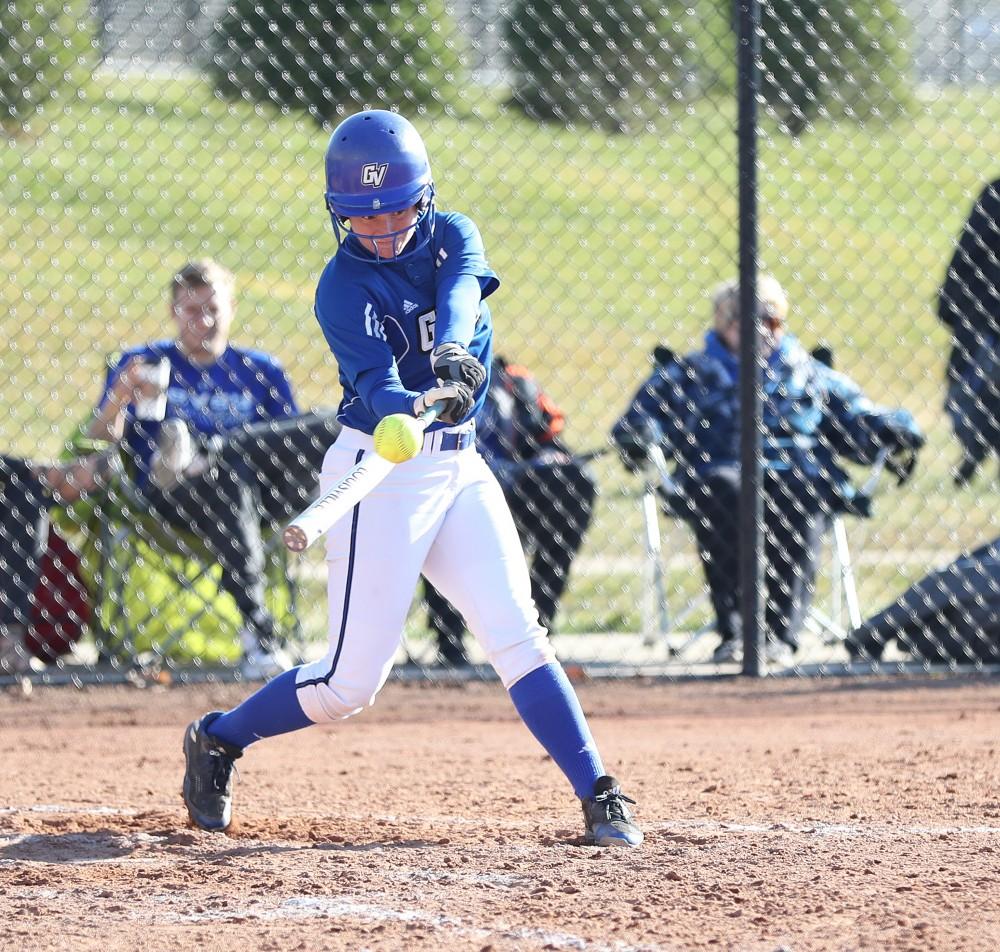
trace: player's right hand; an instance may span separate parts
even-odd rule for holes
[[[442,422],[450,424],[457,424],[470,412],[474,404],[473,392],[466,384],[459,382],[444,382],[439,386],[428,390],[420,394],[414,401],[413,410],[414,415],[419,416],[433,404],[444,403],[438,418]]]

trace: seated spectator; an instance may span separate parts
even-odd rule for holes
[[[176,338],[134,347],[113,360],[88,436],[120,444],[138,491],[151,512],[170,526],[195,534],[222,568],[221,587],[232,595],[243,617],[244,675],[254,677],[272,674],[284,663],[275,653],[274,622],[264,604],[264,527],[273,526],[306,505],[313,496],[323,456],[339,428],[332,418],[320,416],[299,417],[288,379],[274,358],[259,351],[235,347],[228,341],[234,314],[233,275],[211,260],[186,264],[171,280],[169,306]]]
[[[1000,539],[996,539],[972,552],[961,556],[945,568],[933,572],[914,584],[891,605],[867,620],[848,637],[847,646],[850,657],[857,660],[880,660],[887,644],[895,640],[900,649],[930,663],[1000,664]]]
[[[955,481],[959,486],[969,481],[978,467],[990,453],[1000,453],[1000,179],[986,186],[974,206],[960,236],[939,295],[939,318],[951,330],[953,338],[946,376],[946,396],[945,407],[962,450],[962,458],[956,471]]]
[[[570,569],[590,522],[596,493],[595,483],[582,462],[573,458],[561,439],[565,416],[541,389],[533,376],[524,367],[509,364],[499,357],[494,361],[487,399],[477,421],[477,447],[501,484],[529,558],[532,593],[542,626],[550,627],[569,579]],[[430,625],[437,637],[440,655],[446,664],[467,664],[462,642],[465,625],[461,615],[428,583],[424,584]]]
[[[767,363],[763,376],[764,560],[766,655],[773,663],[789,662],[798,644],[799,632],[812,598],[819,541],[832,513],[865,510],[864,502],[852,487],[837,457],[872,465],[883,446],[891,450],[890,465],[902,479],[909,476],[923,437],[909,412],[875,407],[851,380],[812,357],[786,329],[789,301],[777,280],[765,274],[758,283],[762,348]],[[738,575],[740,468],[739,357],[740,323],[738,282],[728,282],[713,296],[713,326],[706,336],[704,349],[677,360],[670,353],[641,388],[611,434],[630,469],[644,465],[649,445],[659,444],[667,458],[675,460],[677,496],[664,500],[673,512],[692,523],[709,588],[721,642],[715,653],[715,661],[739,661],[743,656]]]
[[[66,463],[42,463],[0,454],[0,675],[24,675],[30,671],[30,652],[26,649],[32,613],[32,596],[37,586],[41,562],[48,537],[48,513],[53,505],[73,503],[88,492],[105,487],[113,469],[113,456],[109,453],[97,453]]]

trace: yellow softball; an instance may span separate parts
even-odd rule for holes
[[[400,463],[411,459],[419,453],[423,440],[423,428],[416,418],[403,414],[392,414],[381,419],[374,430],[374,448],[379,455],[393,463]]]

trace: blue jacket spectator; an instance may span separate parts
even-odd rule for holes
[[[777,472],[793,471],[811,481],[832,511],[850,510],[855,492],[837,458],[871,465],[883,446],[901,449],[923,440],[911,414],[905,410],[891,410],[874,405],[850,378],[827,367],[808,353],[794,336],[786,333],[770,354],[764,376],[763,437],[763,467]],[[707,332],[703,350],[658,366],[613,430],[614,442],[640,460],[645,458],[645,446],[654,441],[678,464],[677,478],[682,488],[720,468],[738,464],[740,451],[739,356],[728,348],[716,331]]]
[[[853,381],[812,357],[785,328],[789,303],[779,283],[771,276],[762,276],[758,291],[766,368],[764,372],[763,444],[768,598],[767,621],[770,654],[779,661],[797,646],[797,633],[811,598],[816,552],[830,513],[865,509],[865,500],[858,498],[840,462],[873,463],[883,446],[892,451],[892,464],[901,478],[908,476],[923,437],[909,412],[875,406]],[[707,333],[704,350],[660,362],[613,429],[613,437],[630,469],[644,463],[648,446],[655,442],[676,465],[677,497],[668,501],[675,511],[692,522],[713,597],[722,644],[716,656],[722,661],[738,658],[739,626],[737,575],[740,430],[738,285],[731,281],[716,292],[713,304],[714,328]]]

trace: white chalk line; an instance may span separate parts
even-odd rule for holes
[[[413,924],[444,931],[464,939],[482,941],[499,936],[513,941],[584,952],[669,952],[664,946],[593,942],[573,933],[515,926],[500,921],[487,927],[469,923],[453,916],[395,907],[356,896],[323,897],[311,896],[290,896],[271,903],[257,902],[213,910],[175,912],[166,907],[185,898],[175,894],[150,897],[154,909],[128,912],[133,919],[163,924],[188,924],[249,919],[264,922],[329,918]],[[644,826],[650,834],[711,833],[723,838],[727,833],[757,836],[785,835],[834,838],[838,837],[879,839],[915,836],[1000,836],[1000,827],[991,825],[873,824],[810,822],[779,820],[754,823],[699,820],[676,820]],[[418,871],[393,870],[391,878],[420,882],[464,882],[510,890],[532,880],[505,874],[465,874],[454,870],[440,871],[426,868]],[[2,807],[2,814],[57,814],[98,817],[111,815],[134,816],[140,811],[128,808],[98,807],[88,809],[58,804],[36,804],[28,807]],[[169,841],[169,837],[137,832],[113,834],[115,844],[153,847]],[[242,846],[304,847],[300,842],[240,838],[236,843]],[[125,857],[84,858],[80,863],[124,863],[149,862],[145,857]],[[39,899],[61,899],[61,891],[45,888],[15,889]],[[7,846],[30,840],[35,833],[0,837],[0,844]],[[468,818],[442,818],[462,825]],[[25,860],[0,860],[1,866]],[[95,908],[99,908],[99,896],[94,892]]]
[[[0,815],[13,815],[25,813],[88,815],[99,816],[103,815],[112,816],[133,816],[138,814],[138,810],[131,808],[122,808],[102,806],[78,806],[58,804],[32,804],[34,805],[0,807]]]
[[[316,919],[345,919],[384,923],[388,922],[421,925],[433,930],[441,930],[464,939],[480,941],[502,938],[546,948],[577,950],[581,952],[670,952],[667,948],[656,944],[592,941],[573,933],[512,925],[502,920],[487,926],[471,924],[456,916],[395,907],[353,896],[328,897],[316,896],[290,896],[273,903],[256,901],[243,905],[228,904],[224,909],[174,913],[165,907],[178,902],[191,902],[190,898],[173,894],[149,894],[149,908],[121,910],[126,918],[152,925],[180,925],[251,920],[263,922]],[[45,887],[14,887],[9,895],[57,902],[67,897],[64,891]],[[90,891],[95,910],[100,908],[100,900],[106,898],[107,888],[105,884],[99,891],[74,888],[73,895],[74,903]]]
[[[668,952],[663,946],[646,944],[638,945],[617,941],[611,943],[591,941],[573,933],[515,926],[499,921],[487,927],[468,924],[458,917],[390,907],[353,897],[292,896],[273,907],[258,903],[243,908],[179,914],[173,913],[157,915],[159,922],[194,923],[231,920],[235,917],[266,921],[319,918],[348,918],[379,922],[396,922],[421,925],[472,940],[480,941],[500,938],[532,943],[544,948],[584,950],[588,952]]]
[[[32,814],[92,816],[135,816],[155,810],[161,810],[165,813],[177,813],[176,806],[172,803],[160,804],[141,810],[135,808],[94,805],[52,804],[36,804],[0,807],[0,815]],[[297,815],[301,818],[313,818],[321,822],[332,820],[363,820],[388,823],[409,824],[413,822],[413,817],[392,813],[339,813],[335,815],[319,810],[301,809]],[[483,819],[439,814],[423,814],[420,819],[429,824],[441,822],[458,826],[467,825],[480,825]]]

